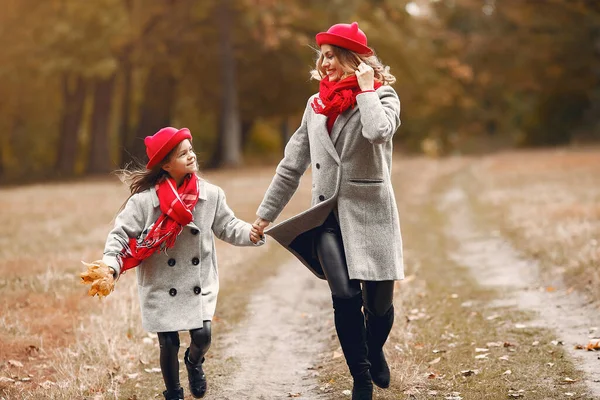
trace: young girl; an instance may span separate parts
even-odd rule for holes
[[[207,384],[202,365],[211,341],[211,321],[215,311],[219,288],[216,253],[213,234],[222,240],[237,246],[263,245],[265,241],[254,226],[236,218],[226,203],[223,190],[203,180],[196,175],[198,168],[189,130],[167,127],[144,139],[149,160],[146,169],[126,172],[132,195],[116,218],[114,229],[108,235],[102,261],[111,269],[115,279],[126,270],[136,266],[143,327],[149,332],[157,332],[160,348],[160,364],[166,388],[163,394],[166,400],[185,398],[180,386],[178,353],[180,344],[178,331],[188,330],[191,338],[190,348],[186,349],[184,359],[188,374],[190,390],[194,398],[201,398],[206,394]]]

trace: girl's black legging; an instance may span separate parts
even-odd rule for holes
[[[332,212],[325,221],[316,237],[315,245],[317,254],[333,296],[337,298],[351,298],[361,293],[361,282],[358,280],[351,280],[348,273],[341,233],[336,217]],[[364,304],[368,311],[377,316],[382,316],[392,307],[393,297],[394,281],[363,281],[362,290]]]
[[[175,330],[174,332],[159,332],[158,337],[160,349],[160,364],[162,373],[167,391],[173,391],[178,390],[180,386],[179,375],[179,365],[178,354],[180,345],[179,334]],[[192,363],[196,363],[202,360],[209,348],[211,343],[211,321],[208,320],[203,322],[203,327],[189,331],[191,340],[189,358]]]

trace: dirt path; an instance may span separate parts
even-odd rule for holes
[[[232,331],[223,338],[224,352],[219,356],[236,365],[231,368],[231,374],[219,378],[216,386],[210,393],[210,398],[221,399],[275,399],[294,398],[307,400],[328,398],[320,390],[315,369],[319,356],[325,349],[328,321],[332,314],[330,295],[326,283],[313,276],[300,262],[290,256],[275,276],[267,280],[261,288],[251,297],[246,318]]]
[[[535,312],[536,319],[523,322],[523,329],[540,327],[552,329],[556,334],[556,340],[574,360],[577,367],[585,373],[584,381],[593,396],[600,399],[600,358],[597,353],[574,349],[576,345],[586,345],[590,337],[600,335],[593,327],[600,327],[600,317],[595,309],[585,303],[577,293],[564,290],[546,291],[539,276],[539,268],[536,262],[525,258],[504,238],[497,231],[484,229],[469,201],[465,186],[468,176],[464,173],[455,177],[452,186],[440,197],[439,206],[444,214],[449,216],[446,234],[459,244],[452,255],[453,261],[468,268],[481,286],[497,289],[504,295],[502,300],[489,305],[491,307],[513,307],[520,310]]]

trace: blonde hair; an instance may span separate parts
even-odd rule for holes
[[[363,62],[371,67],[374,71],[374,79],[384,85],[390,85],[396,82],[396,78],[390,73],[390,67],[383,64],[375,54],[368,56],[364,55],[360,55],[350,50],[333,45],[331,45],[333,53],[338,60],[340,64],[345,71],[344,77],[356,70],[361,62]],[[327,76],[322,64],[324,56],[320,49],[316,49],[317,57],[315,64],[315,69],[310,71],[311,79],[320,80]]]

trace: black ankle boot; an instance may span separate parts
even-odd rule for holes
[[[189,359],[189,347],[185,353],[184,359],[186,367],[188,374],[189,385],[192,396],[196,398],[201,398],[205,396],[207,389],[207,384],[206,377],[203,371],[202,364],[204,362],[204,358],[196,364],[192,364]]]
[[[172,391],[165,390],[163,393],[165,400],[182,400],[184,399],[184,395],[183,388],[180,387],[178,390]]]
[[[386,341],[393,325],[394,317],[394,309],[393,304],[388,311],[382,316],[377,316],[366,309],[367,344],[368,346],[368,358],[371,365],[370,371],[373,383],[382,388],[388,388],[390,384],[390,371],[382,348]]]
[[[339,340],[348,366],[354,381],[352,393],[352,400],[371,400],[373,395],[373,386],[371,376],[369,371],[370,365],[367,356],[366,331],[364,315],[361,309],[362,305],[362,294],[349,298],[341,298],[333,297],[334,317],[335,325]]]

